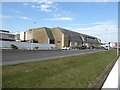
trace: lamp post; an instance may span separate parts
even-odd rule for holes
[[[118,34],[120,34],[119,27],[118,28],[118,33],[117,37],[118,35],[117,46],[117,56],[119,56],[119,44],[120,40],[119,39],[120,35]]]
[[[32,45],[31,43],[31,49],[33,49],[34,38],[34,34],[33,33],[34,27],[36,23],[37,22],[33,22],[33,25],[32,34],[31,38],[32,36],[32,42],[31,40]]]
[[[107,37],[108,47],[108,51],[110,49],[110,45],[109,38],[109,33],[108,29],[106,29],[107,33]]]
[[[37,22],[32,22],[34,23],[32,31],[32,35],[33,39],[32,38],[32,43],[34,43],[34,34],[33,33],[34,27],[36,23]]]

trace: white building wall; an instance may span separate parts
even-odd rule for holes
[[[32,30],[28,30],[27,32],[26,30],[26,40],[29,40],[33,39],[33,35],[31,34],[33,34]]]
[[[62,48],[64,45],[64,34],[62,32]]]
[[[25,36],[25,32],[20,32],[20,40],[23,40],[21,41],[25,40],[26,34]]]
[[[10,41],[0,41],[0,49],[11,49],[10,45],[13,44],[17,46],[19,50],[20,49],[34,49],[36,47],[40,47],[37,49],[51,49],[57,47],[53,44],[49,44],[35,43],[22,42]]]
[[[15,34],[11,33],[0,32],[0,39],[6,39],[11,40],[15,40]]]

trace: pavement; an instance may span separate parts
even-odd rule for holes
[[[110,89],[111,90],[120,90],[120,71],[119,67],[120,63],[120,56],[117,61],[113,67],[106,80],[103,85],[102,90]]]
[[[85,49],[87,50],[2,50],[2,65],[18,64],[21,63],[29,62],[33,62],[42,60],[46,60],[56,58],[71,56],[84,54],[89,53],[97,52],[101,51],[105,51],[100,49],[95,49],[91,50]]]

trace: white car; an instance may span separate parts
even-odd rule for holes
[[[102,45],[100,46],[106,50],[109,50],[109,46],[105,45]]]
[[[70,47],[63,46],[62,49],[63,50],[70,50]]]

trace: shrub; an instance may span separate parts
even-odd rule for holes
[[[18,47],[16,45],[12,44],[9,46],[13,49],[18,49]]]
[[[54,47],[51,47],[51,49],[54,49]]]
[[[35,49],[38,49],[40,47],[35,47]]]

